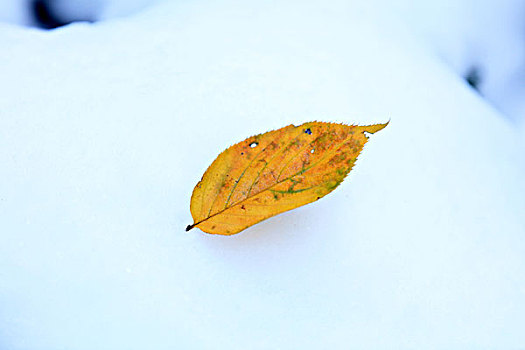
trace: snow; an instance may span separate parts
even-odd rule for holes
[[[87,24],[75,24],[49,32],[0,23],[0,268],[0,349],[230,349],[307,348],[440,349],[519,348],[525,341],[521,325],[525,323],[525,189],[524,128],[519,118],[511,121],[466,84],[453,68],[390,10],[379,10],[369,3],[272,1],[253,3],[224,0],[219,2],[189,1],[159,3],[134,16]],[[253,134],[314,119],[366,124],[390,121],[389,127],[371,137],[351,174],[337,190],[320,201],[277,216],[230,238],[183,230],[192,220],[188,207],[193,187],[220,150]]]

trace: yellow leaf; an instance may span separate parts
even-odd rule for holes
[[[190,208],[194,223],[186,228],[187,232],[195,226],[207,233],[227,235],[235,234],[265,219],[320,199],[335,189],[349,173],[368,138],[365,133],[374,133],[384,128],[389,123],[366,126],[350,126],[342,124],[319,122],[309,122],[299,126],[290,125],[280,129],[253,136],[230,147],[220,154],[210,166],[194,189],[191,200]]]

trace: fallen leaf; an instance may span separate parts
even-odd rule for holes
[[[290,125],[276,130],[253,136],[228,148],[218,156],[205,172],[201,180],[194,189],[191,200],[190,208],[194,223],[186,228],[186,232],[196,226],[206,233],[228,235],[235,234],[263,220],[281,213],[318,200],[335,189],[349,173],[368,138],[365,133],[374,133],[384,128],[389,123],[366,126],[350,126],[342,124],[319,122],[309,122],[298,126]]]

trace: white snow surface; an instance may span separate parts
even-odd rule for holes
[[[0,349],[403,349],[517,349],[525,344],[525,161],[524,126],[503,116],[474,91],[404,23],[368,3],[340,1],[187,1],[161,3],[135,16],[94,24],[74,24],[51,32],[0,24],[0,295]],[[225,237],[183,230],[193,220],[188,209],[192,190],[208,166],[223,149],[253,134],[311,120],[366,124],[391,121],[387,128],[371,136],[353,171],[336,191],[319,201],[272,218],[234,236]]]

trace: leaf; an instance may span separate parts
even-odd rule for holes
[[[366,126],[350,126],[342,124],[319,122],[309,122],[298,126],[290,125],[280,129],[253,136],[230,147],[220,154],[210,166],[194,189],[191,200],[190,208],[194,223],[186,228],[186,232],[196,226],[206,233],[228,235],[235,234],[265,219],[281,213],[318,200],[335,189],[349,173],[368,138],[364,133],[374,133],[384,128],[389,123]]]

